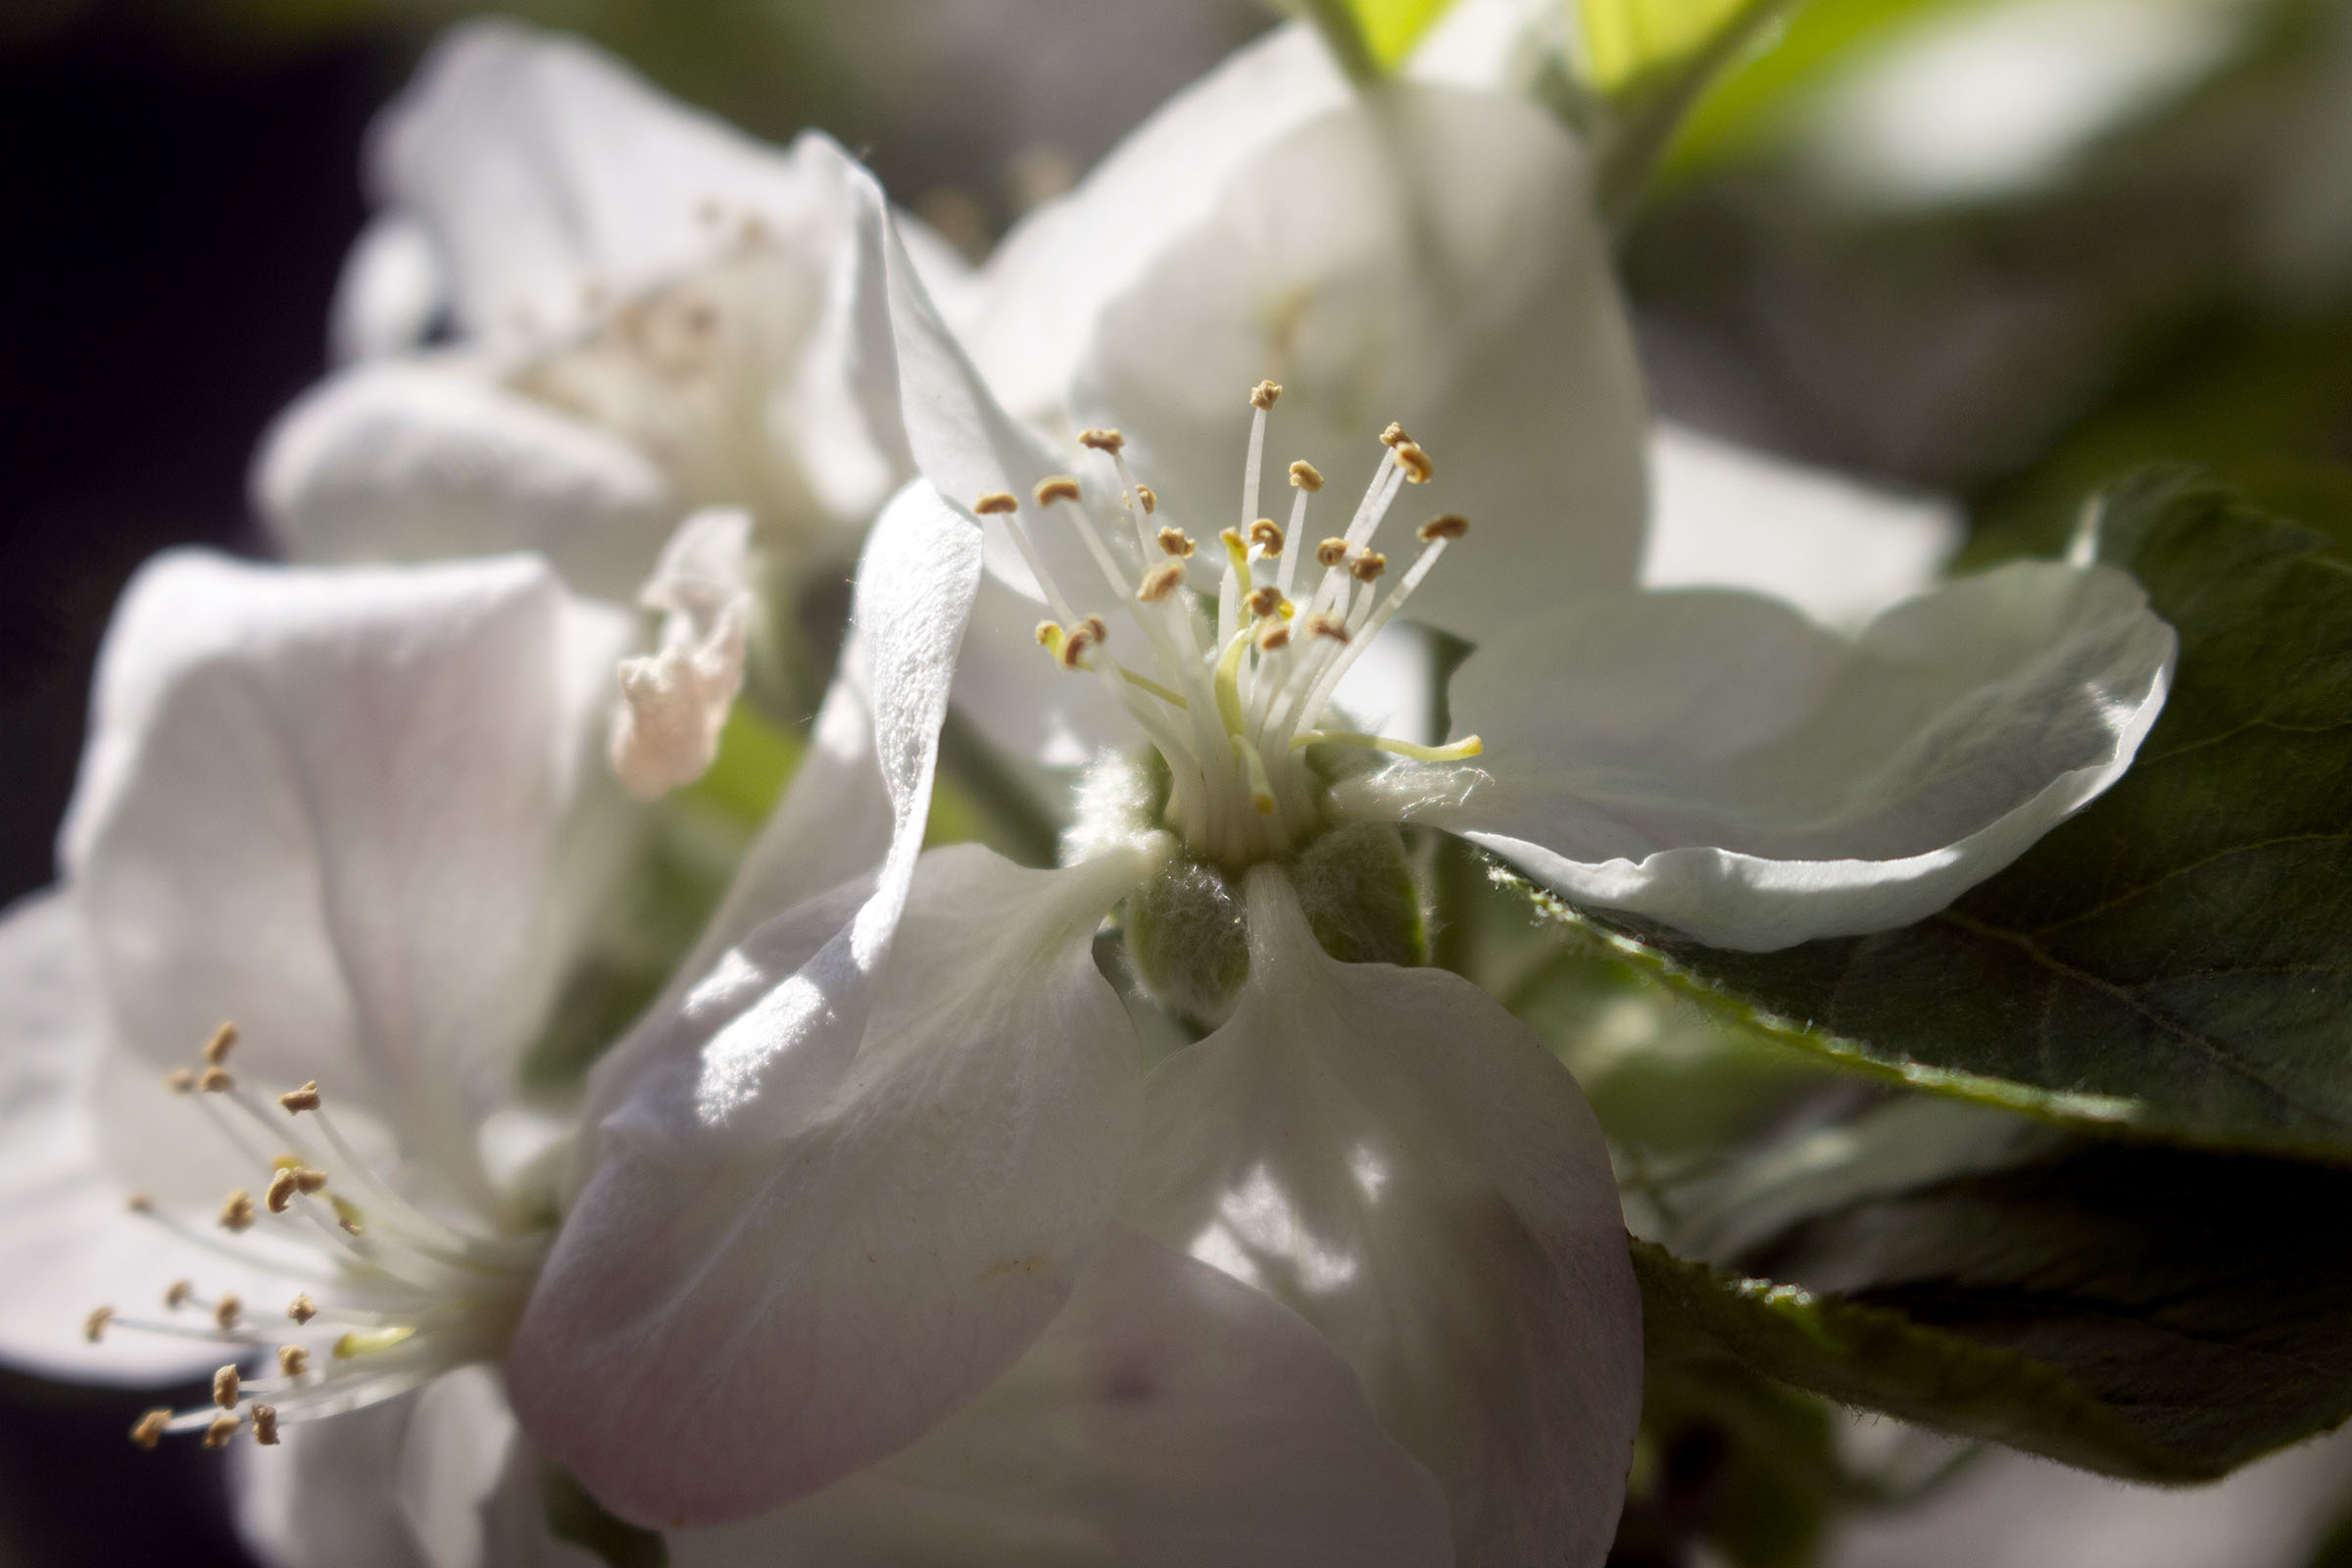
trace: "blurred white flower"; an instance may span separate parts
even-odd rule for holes
[[[335,342],[352,363],[289,407],[268,437],[253,473],[258,507],[299,561],[417,560],[526,548],[544,552],[576,589],[620,601],[636,589],[676,523],[701,506],[747,508],[761,547],[787,571],[816,553],[849,558],[873,509],[901,479],[856,390],[835,307],[850,213],[834,160],[762,145],[661,95],[592,48],[503,21],[455,28],[372,128],[368,169],[379,212],[354,251],[336,306]],[[953,289],[959,263],[917,232],[933,281]]]
[[[551,1239],[556,1162],[571,1123],[525,1096],[521,1063],[626,831],[585,775],[608,674],[629,629],[618,614],[569,599],[542,564],[514,558],[409,568],[278,568],[185,553],[150,564],[125,595],[103,653],[91,740],[61,845],[62,883],[18,905],[0,926],[7,1210],[0,1250],[16,1283],[0,1306],[0,1353],[58,1377],[151,1382],[215,1370],[214,1403],[142,1419],[134,1438],[283,1445],[243,1469],[242,1523],[256,1545],[280,1562],[466,1564],[558,1553],[540,1517],[540,1464],[490,1377]]]
[[[1824,1557],[1834,1568],[2308,1568],[2352,1500],[2352,1437],[2341,1433],[2313,1439],[2260,1460],[2208,1487],[2138,1487],[2014,1452],[1986,1451],[1918,1506],[1878,1516],[1858,1515],[1842,1525]]]
[[[1900,30],[1830,85],[1806,115],[1801,141],[1823,182],[1843,197],[1874,207],[1908,209],[2002,199],[2034,193],[2057,181],[2099,138],[2158,113],[2233,55],[2250,33],[2262,0],[1995,0],[1924,19]]]

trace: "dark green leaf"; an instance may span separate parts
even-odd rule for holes
[[[1556,910],[1684,988],[1847,1066],[1994,1104],[2206,1145],[2352,1160],[2352,568],[2327,553],[2323,535],[2270,517],[2176,473],[2144,476],[2105,495],[2099,556],[2136,573],[2182,641],[2176,690],[2132,771],[2103,798],[1948,910],[1903,930],[1758,955],[1715,952],[1674,933]]]
[[[1748,1243],[1725,1273],[1642,1242],[1635,1248],[1654,1354],[1728,1354],[1777,1379],[1954,1434],[1993,1440],[2110,1474],[2161,1482],[2213,1478],[2258,1454],[2342,1421],[2352,1410],[2352,1172],[2248,1155],[2214,1154],[2073,1138],[2008,1168],[1936,1177],[1826,1206]]]

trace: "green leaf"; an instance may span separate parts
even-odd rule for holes
[[[1591,84],[1603,93],[1618,93],[1635,82],[1676,70],[1706,52],[1721,38],[1744,26],[1753,16],[1773,7],[1775,0],[1573,0],[1586,51],[1585,67]]]
[[[1452,0],[1350,0],[1351,9],[1357,14],[1364,37],[1375,59],[1385,68],[1393,69],[1402,63],[1426,31],[1443,16]]]
[[[2352,1416],[2352,1229],[2339,1221],[2352,1200],[2352,1173],[2249,1155],[2222,1155],[2074,1138],[2049,1152],[2000,1170],[1936,1176],[1802,1216],[1749,1249],[1725,1272],[1637,1242],[1647,1327],[1661,1355],[1728,1354],[1770,1377],[1950,1433],[1992,1440],[2109,1474],[2159,1482],[2206,1479]]]
[[[1452,0],[1280,0],[1318,28],[1345,72],[1357,80],[1370,80],[1399,66],[1431,25],[1443,15]]]
[[[2316,532],[2281,522],[2175,472],[2119,485],[2100,500],[2099,557],[2136,572],[2182,641],[2175,691],[2133,767],[2109,793],[1949,909],[1902,930],[1757,955],[1711,951],[1676,933],[1551,907],[1657,975],[1846,1067],[1986,1103],[2198,1144],[2352,1161],[2352,572]]]

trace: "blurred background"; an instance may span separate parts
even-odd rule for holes
[[[1962,503],[1980,540],[2056,542],[2090,485],[2148,460],[2197,461],[2290,515],[2352,495],[2352,5],[2336,0],[1808,0],[1701,99],[1623,235],[1623,262],[1660,411],[1749,443]],[[271,414],[324,368],[328,296],[366,209],[358,172],[364,128],[440,26],[481,8],[420,0],[5,0],[0,5],[0,879],[9,898],[50,879],[52,835],[71,787],[96,642],[116,594],[140,559],[179,541],[265,553],[245,505],[246,462]],[[1059,191],[1168,94],[1277,18],[1254,0],[554,0],[505,10],[596,38],[671,91],[774,141],[821,125],[872,164],[893,193],[976,256],[1024,209]],[[122,1438],[147,1395],[99,1395],[0,1373],[0,1564],[241,1563],[220,1505],[219,1456],[185,1444],[142,1454]],[[1891,1540],[1885,1562],[1989,1562]]]

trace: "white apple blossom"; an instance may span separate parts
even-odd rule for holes
[[[243,1469],[241,1517],[251,1540],[277,1561],[373,1563],[565,1560],[540,1520],[539,1464],[489,1374],[549,1246],[565,1115],[526,1092],[521,1068],[629,822],[589,771],[609,671],[629,639],[623,616],[568,597],[543,564],[516,557],[420,567],[279,568],[183,552],[151,563],[124,595],[101,661],[91,739],[62,840],[60,885],[18,905],[0,925],[0,965],[7,973],[1,1252],[16,1283],[0,1306],[0,1354],[63,1379],[150,1383],[213,1372],[213,1402],[142,1418],[134,1439],[268,1445]]]
[[[633,594],[679,520],[702,506],[748,508],[769,564],[787,575],[828,553],[847,564],[874,508],[900,480],[855,391],[835,305],[851,212],[834,158],[765,146],[666,98],[589,46],[502,21],[454,28],[371,129],[367,170],[378,211],[351,258],[336,305],[335,341],[351,363],[287,409],[267,438],[252,479],[258,508],[298,561],[424,560],[526,548],[547,554],[574,588],[619,601]],[[933,282],[954,289],[959,266],[945,246],[919,239]]]
[[[606,1499],[633,1517],[718,1521],[773,1510],[734,1534],[791,1561],[833,1521],[915,1493],[986,1511],[986,1485],[955,1432],[1015,1373],[1129,1228],[1218,1267],[1307,1320],[1353,1371],[1374,1415],[1440,1490],[1456,1561],[1598,1562],[1613,1528],[1639,1397],[1639,1318],[1605,1152],[1582,1096],[1527,1029],[1455,975],[1335,958],[1402,953],[1417,922],[1395,824],[1455,830],[1567,895],[1750,949],[1906,923],[1989,874],[2121,773],[2165,697],[2176,640],[2129,579],[2104,567],[2026,563],[1900,603],[1850,639],[1751,593],[1635,590],[1640,537],[1621,514],[1580,519],[1548,481],[1542,411],[1571,440],[1583,415],[1618,433],[1639,494],[1639,390],[1611,367],[1624,341],[1573,143],[1517,101],[1402,84],[1289,122],[1226,170],[1228,197],[1279,168],[1263,220],[1219,229],[1228,250],[1282,233],[1332,290],[1395,252],[1346,224],[1396,225],[1413,260],[1356,330],[1464,314],[1491,363],[1455,383],[1446,424],[1493,466],[1454,491],[1491,497],[1492,526],[1440,512],[1395,570],[1379,546],[1387,513],[1447,466],[1446,450],[1365,415],[1370,482],[1325,523],[1322,465],[1293,461],[1289,508],[1260,507],[1283,388],[1261,381],[1228,467],[1193,465],[1164,388],[1138,393],[1141,436],[1086,429],[1064,473],[946,332],[868,191],[861,324],[896,368],[920,485],[899,501],[934,539],[859,584],[865,623],[993,662],[998,734],[1093,745],[1097,763],[1063,871],[1021,871],[970,847],[915,858],[910,772],[882,872],[764,927],[667,1025],[641,1035],[603,1079],[580,1197],[519,1333],[509,1378],[526,1424]],[[1453,685],[1453,710],[1487,734],[1437,747],[1336,720],[1348,678],[1408,602],[1477,646]],[[1162,346],[1133,363],[1184,384],[1198,363],[1181,346],[1253,331],[1265,274],[1202,244],[1163,276],[1177,331],[1151,318],[1149,290],[1080,325],[1098,363],[1122,325]],[[1135,1037],[1090,958],[1098,924],[1116,909],[1146,986],[1218,1028],[1154,1070],[1132,1104]],[[1486,329],[1467,282],[1541,266],[1515,331]],[[1631,409],[1543,396],[1545,372],[1574,389],[1623,388]],[[1478,226],[1497,211],[1522,227],[1541,264]],[[1023,595],[1044,606],[1008,627],[984,621]],[[947,661],[910,662],[945,703]]]

